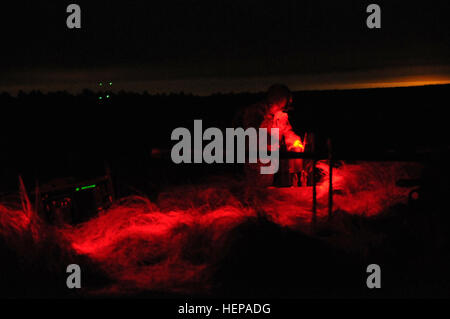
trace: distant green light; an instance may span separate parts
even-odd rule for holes
[[[79,187],[76,188],[75,191],[85,190],[86,189],[95,188],[96,186],[96,184],[91,184],[93,185],[90,185]]]
[[[109,82],[110,87],[112,84],[112,82]]]
[[[102,86],[103,85],[101,81],[99,84],[99,86]]]
[[[100,101],[102,98],[102,96],[100,96],[99,99]]]
[[[109,98],[110,96],[111,95],[106,95],[106,98]]]

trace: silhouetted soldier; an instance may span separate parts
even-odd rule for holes
[[[304,143],[298,135],[294,132],[289,120],[287,112],[292,102],[292,95],[289,89],[285,85],[275,84],[268,89],[266,99],[260,103],[251,106],[243,110],[242,115],[242,124],[244,128],[254,127],[255,128],[267,128],[270,135],[270,129],[275,128],[279,128],[279,144],[280,152],[286,151],[303,152],[305,147]],[[300,178],[300,174],[303,168],[303,159],[295,159],[293,160],[280,160],[280,181],[277,183],[284,187],[289,185],[298,186]],[[274,183],[274,174],[265,175],[261,175],[259,169],[262,164],[247,164],[245,170],[247,178],[255,181],[261,186],[268,186]],[[271,150],[271,144],[267,147]]]

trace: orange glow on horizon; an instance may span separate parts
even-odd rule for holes
[[[151,94],[182,92],[205,96],[220,92],[261,92],[274,83],[284,83],[293,91],[349,90],[356,89],[407,87],[434,85],[450,85],[450,66],[445,65],[417,66],[360,70],[345,72],[336,72],[313,74],[290,74],[270,75],[262,77],[251,76],[237,77],[198,77],[192,76],[168,78],[161,79],[154,75],[151,70],[138,70],[134,67],[76,71],[68,70],[47,71],[37,69],[32,71],[33,77],[30,76],[31,71],[14,73],[10,76],[16,80],[10,82],[0,81],[0,92],[8,92],[16,96],[19,91],[29,92],[36,90],[44,92],[67,91],[74,94],[80,93],[85,89],[93,89],[92,82],[98,87],[97,78],[117,78],[109,91],[114,92],[125,91],[141,93],[145,91]],[[114,71],[115,77],[111,76]]]
[[[420,79],[414,80],[412,79],[404,81],[398,80],[382,82],[371,82],[355,84],[352,88],[377,88],[400,87],[411,87],[416,86],[437,85],[450,84],[450,79],[428,79],[424,80]]]
[[[431,76],[404,76],[385,78],[380,77],[373,81],[361,79],[355,79],[355,81],[348,80],[340,83],[336,82],[334,83],[330,82],[326,83],[312,84],[298,89],[301,90],[338,90],[361,89],[384,88],[407,87],[434,85],[445,85],[450,84],[450,76],[445,75],[443,76],[438,76],[435,75]]]

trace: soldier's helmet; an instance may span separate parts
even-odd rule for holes
[[[267,90],[267,94],[266,99],[268,104],[271,105],[275,105],[279,106],[284,109],[288,109],[287,108],[292,102],[292,94],[287,86],[282,84],[274,84]]]

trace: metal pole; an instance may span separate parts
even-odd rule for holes
[[[332,145],[331,140],[329,137],[327,143],[328,147],[328,151],[329,169],[329,181],[328,200],[328,218],[331,218],[332,214],[333,206],[333,194],[332,179],[333,169],[332,150]]]
[[[316,174],[316,159],[313,159],[312,179],[313,187],[313,192],[312,197],[313,195],[312,204],[312,211],[313,215],[312,217],[313,225],[317,224],[316,223],[317,209],[317,201],[316,186],[316,182],[315,178]]]
[[[115,194],[114,183],[113,185],[111,170],[108,162],[106,161],[104,161],[105,172],[106,174],[108,191],[110,192],[112,202],[113,201],[115,201]]]
[[[315,227],[317,216],[317,202],[316,181],[316,164],[315,143],[315,136],[313,133],[311,137],[312,139],[312,151],[314,155],[313,161],[312,174],[312,185],[313,189],[312,193],[312,215],[313,213],[312,219],[313,227]]]

